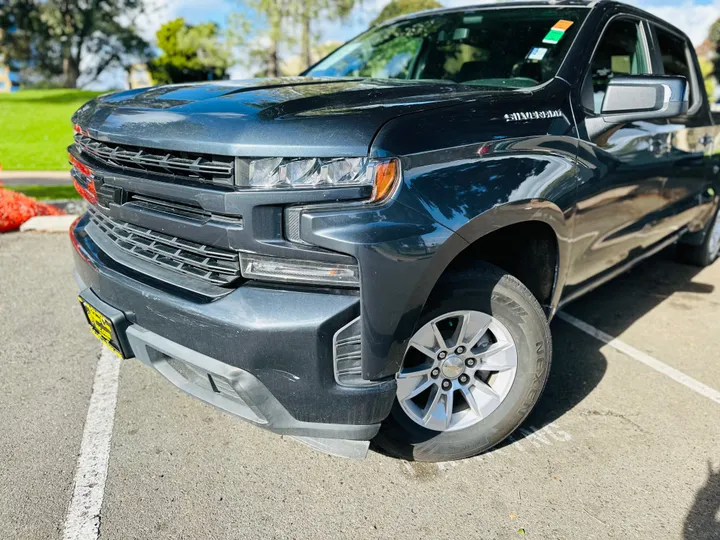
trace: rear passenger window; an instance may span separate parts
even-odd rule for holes
[[[689,97],[691,106],[695,103],[694,89],[692,72],[690,68],[689,56],[685,40],[657,27],[656,31],[665,75],[674,76],[681,76],[687,78],[690,93]]]
[[[645,43],[639,22],[628,20],[615,20],[609,24],[601,39],[591,64],[591,70],[583,88],[583,102],[586,107],[599,115],[610,79],[618,75],[645,75],[649,74]]]

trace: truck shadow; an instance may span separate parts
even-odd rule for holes
[[[693,309],[693,294],[710,294],[714,289],[714,285],[692,281],[701,268],[675,262],[675,248],[670,248],[567,306],[567,311],[586,322],[615,337],[621,334],[636,321],[665,301],[669,302],[675,310]],[[561,320],[555,319],[552,324],[554,348],[553,363],[546,388],[536,407],[521,427],[505,445],[521,440],[533,431],[553,422],[580,404],[601,381],[607,369],[607,360],[600,350],[604,344]]]

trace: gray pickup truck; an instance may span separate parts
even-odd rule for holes
[[[541,395],[550,370],[552,345],[549,322],[560,307],[670,244],[679,243],[678,254],[691,264],[710,265],[720,252],[718,181],[720,143],[691,41],[677,28],[645,12],[614,1],[581,2],[576,0],[488,5],[438,10],[406,16],[375,27],[339,48],[299,77],[163,86],[100,96],[74,114],[75,139],[68,152],[76,187],[93,205],[71,228],[81,303],[94,333],[121,357],[139,359],[186,392],[257,425],[338,455],[364,457],[371,439],[391,455],[428,462],[473,456],[501,442],[524,420]]]

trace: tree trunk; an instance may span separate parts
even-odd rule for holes
[[[312,64],[311,37],[311,21],[309,13],[306,11],[302,17],[302,34],[301,39],[302,59],[306,70]]]
[[[76,88],[78,79],[80,74],[79,69],[79,61],[70,54],[67,54],[63,60],[63,66],[64,86],[67,88]]]
[[[277,40],[273,39],[270,45],[268,57],[268,77],[280,77],[278,51],[278,45]]]

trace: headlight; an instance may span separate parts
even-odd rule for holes
[[[318,189],[371,186],[373,190],[372,200],[379,200],[386,197],[391,192],[399,177],[399,162],[395,159],[378,160],[366,158],[315,158],[305,159],[283,158],[263,158],[251,160],[241,160],[238,172],[238,182],[241,187],[256,189]]]

